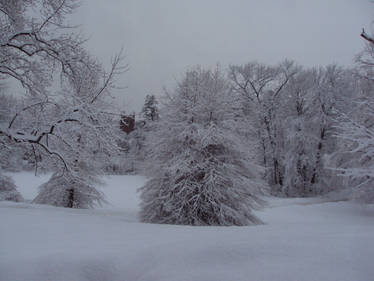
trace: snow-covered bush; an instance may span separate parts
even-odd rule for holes
[[[22,196],[17,190],[17,188],[14,182],[11,178],[4,175],[3,175],[0,170],[0,201],[5,201],[3,200],[10,201],[20,202],[24,201],[23,197]]]
[[[33,203],[54,205],[54,206],[70,208],[89,208],[94,207],[97,203],[99,204],[103,202],[103,194],[97,190],[89,180],[82,176],[75,176],[72,174],[67,172],[62,175],[57,173],[52,176],[47,183],[40,186],[40,191],[37,197],[33,201]]]
[[[160,116],[160,120],[156,125],[155,131],[148,139],[149,156],[146,171],[150,179],[140,190],[142,199],[140,217],[143,222],[194,225],[245,225],[261,222],[252,212],[252,209],[261,205],[262,201],[256,196],[263,186],[261,181],[255,177],[261,174],[259,169],[253,162],[247,145],[239,135],[237,129],[241,121],[236,110],[236,105],[230,93],[230,88],[219,70],[211,71],[198,69],[187,73],[184,79],[178,86],[174,95],[169,95]]]

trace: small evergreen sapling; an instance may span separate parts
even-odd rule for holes
[[[158,102],[155,96],[156,95],[147,95],[145,99],[144,106],[143,106],[141,114],[145,121],[154,121],[158,120],[159,115],[158,108]]]

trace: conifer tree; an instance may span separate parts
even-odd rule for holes
[[[155,96],[156,95],[147,95],[145,99],[144,105],[141,113],[143,118],[147,121],[156,121],[158,118],[158,102]]]

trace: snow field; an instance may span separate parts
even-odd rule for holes
[[[310,280],[367,281],[374,280],[374,205],[361,206],[346,202],[322,202],[315,199],[269,199],[269,207],[255,213],[264,221],[264,225],[244,227],[197,227],[149,224],[140,223],[137,218],[139,198],[135,190],[144,183],[144,178],[137,176],[111,176],[104,179],[108,185],[101,187],[109,204],[93,210],[76,210],[24,203],[0,202],[0,281],[101,281],[105,280],[120,281],[126,280],[133,281],[187,281],[196,280],[209,281],[264,280],[295,281]],[[13,176],[25,199],[31,199],[39,182],[48,178],[36,178],[29,174],[21,173]]]

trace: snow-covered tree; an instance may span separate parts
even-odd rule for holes
[[[363,51],[356,56],[357,68],[352,70],[348,70],[340,74],[340,83],[336,83],[336,79],[332,82],[334,87],[338,92],[338,101],[335,107],[336,112],[334,128],[338,146],[335,152],[328,157],[331,166],[336,168],[335,170],[342,180],[342,184],[345,188],[345,197],[355,199],[363,202],[374,203],[374,176],[373,172],[374,166],[374,128],[373,124],[374,116],[374,66],[374,43],[372,35],[367,34],[363,29],[361,35],[366,41],[366,45]]]
[[[11,178],[6,176],[2,174],[0,169],[0,201],[5,201],[3,200],[10,201],[20,202],[24,201],[23,197],[22,196],[17,190],[17,188],[14,182]]]
[[[156,95],[147,95],[145,99],[144,105],[141,112],[141,116],[147,121],[156,121],[158,118],[158,102],[155,96]]]
[[[292,78],[286,90],[287,94],[282,104],[287,109],[284,120],[285,140],[284,155],[285,153],[285,161],[284,185],[282,189],[283,194],[288,197],[314,195],[311,184],[313,172],[313,157],[316,140],[309,122],[311,115],[311,93],[313,82],[308,72],[303,71],[299,71],[299,73]]]
[[[87,179],[88,175],[70,174],[68,171],[63,174],[55,173],[47,182],[39,187],[40,191],[36,198],[33,201],[33,203],[54,205],[55,206],[69,208],[89,208],[94,207],[97,202],[99,204],[104,202],[103,194],[93,187],[92,184],[96,178]]]
[[[246,225],[261,222],[252,212],[252,209],[259,206],[262,202],[257,196],[263,186],[263,182],[258,177],[260,168],[254,164],[253,158],[238,131],[242,121],[237,111],[239,107],[231,93],[229,84],[218,69],[211,71],[198,68],[186,73],[185,77],[178,85],[174,93],[168,95],[155,131],[148,140],[148,147],[150,155],[146,169],[148,175],[151,179],[140,189],[142,198],[140,216],[142,221],[154,223],[184,224],[191,225]]]
[[[19,0],[0,0],[0,62],[0,80],[12,78],[20,83],[30,95],[48,97],[48,91],[52,83],[54,71],[59,70],[62,76],[71,77],[74,75],[76,66],[82,63],[82,38],[72,33],[65,21],[66,16],[70,14],[77,6],[78,1],[74,0],[29,0],[25,1]]]
[[[104,100],[99,98],[95,100],[95,104],[93,107],[93,100],[105,85],[101,86],[97,81],[99,81],[100,68],[93,72],[92,71],[80,72],[80,79],[76,79],[71,90],[74,93],[60,102],[65,108],[80,108],[70,116],[71,124],[63,124],[56,128],[54,135],[61,136],[57,139],[53,139],[49,144],[50,147],[61,153],[63,160],[67,167],[62,171],[53,176],[46,184],[41,187],[39,195],[34,202],[39,203],[49,203],[54,205],[59,204],[68,204],[60,206],[77,208],[86,207],[91,207],[96,200],[99,204],[102,199],[102,194],[95,189],[96,176],[101,173],[105,165],[104,163],[97,164],[95,160],[109,161],[110,155],[118,153],[116,149],[116,134],[118,133],[117,122],[113,122],[112,115],[108,115],[106,111],[109,107]],[[65,118],[65,112],[55,112],[55,116],[61,120]],[[54,189],[56,194],[52,194]],[[69,197],[69,201],[65,200]]]
[[[323,68],[305,70],[291,62],[286,61],[277,66],[268,66],[257,63],[252,63],[242,66],[231,66],[229,76],[233,89],[242,99],[242,103],[246,108],[247,121],[258,130],[257,134],[261,144],[262,160],[263,165],[266,169],[266,177],[271,186],[273,195],[288,196],[316,196],[330,191],[341,184],[332,170],[327,168],[324,158],[336,150],[335,126],[336,122],[335,117],[337,108],[342,106],[343,102],[352,90],[352,72],[333,65]]]
[[[277,66],[268,66],[256,62],[252,62],[241,66],[231,66],[229,73],[230,80],[235,93],[242,97],[243,101],[250,106],[252,110],[252,114],[251,118],[255,120],[256,126],[258,130],[258,134],[262,144],[263,164],[266,169],[266,177],[272,188],[272,193],[277,194],[281,192],[284,180],[284,165],[282,157],[283,150],[283,138],[282,134],[280,112],[281,108],[279,105],[283,95],[285,87],[298,70],[294,63],[289,61],[285,61]]]
[[[120,67],[121,55],[114,57],[110,70],[106,72],[100,63],[90,56],[83,47],[84,39],[65,23],[66,16],[73,12],[78,2],[74,0],[35,0],[23,1],[16,0],[12,1],[0,1],[0,78],[6,82],[12,79],[24,88],[23,102],[25,106],[0,123],[0,138],[8,141],[9,145],[24,144],[28,145],[46,158],[48,158],[47,165],[54,170],[59,170],[58,174],[70,185],[67,189],[82,193],[78,190],[89,186],[93,189],[91,181],[93,173],[97,173],[94,163],[95,156],[99,153],[109,155],[116,152],[115,132],[112,112],[108,106],[107,94],[114,85],[114,78],[124,69]],[[73,206],[80,206],[88,204],[77,203]],[[71,186],[72,182],[77,184],[75,188]],[[56,181],[54,176],[50,181]],[[52,182],[50,186],[55,186]],[[39,196],[45,198],[49,196]]]
[[[25,169],[32,169],[33,165],[32,149],[28,149],[28,145],[20,144],[15,145],[12,141],[6,138],[0,138],[0,169],[11,171],[19,171]],[[21,102],[13,96],[3,93],[0,88],[0,124],[3,123],[10,122],[10,119],[22,106]]]
[[[374,180],[374,175],[373,171],[374,165],[374,128],[373,124],[374,116],[374,85],[373,80],[368,78],[371,74],[367,72],[362,76],[363,69],[360,69],[355,78],[355,83],[357,83],[357,88],[352,91],[353,92],[350,100],[346,99],[345,103],[349,104],[350,108],[340,109],[338,113],[338,122],[336,126],[339,145],[339,149],[332,157],[337,168],[337,172],[344,178],[345,184],[351,192],[351,198],[364,202],[370,203],[374,203],[374,190],[373,186]]]
[[[286,94],[282,104],[285,110],[283,114],[284,122],[283,131],[284,129],[285,143],[284,151],[285,157],[285,183],[283,189],[283,194],[287,196],[314,196],[331,191],[332,175],[326,167],[324,159],[324,155],[333,152],[336,148],[336,144],[333,135],[333,118],[335,105],[341,84],[340,77],[341,69],[334,66],[330,66],[325,68],[316,69],[300,70],[290,81],[286,89]]]

